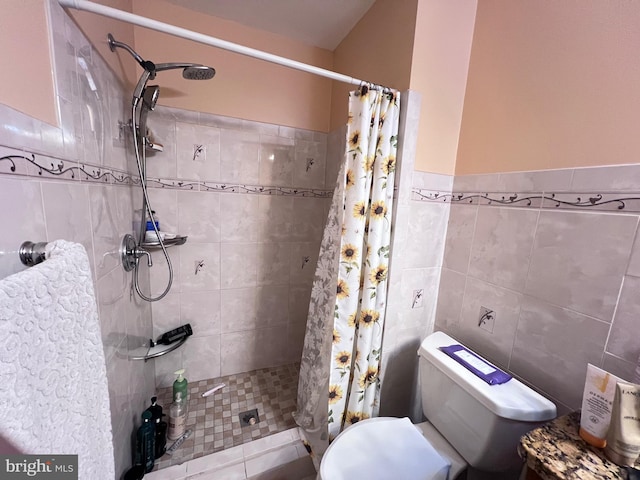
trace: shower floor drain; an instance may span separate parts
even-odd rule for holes
[[[260,421],[257,409],[253,409],[239,413],[239,418],[241,427],[251,426],[256,424]]]

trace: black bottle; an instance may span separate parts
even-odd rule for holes
[[[151,398],[151,406],[147,409],[151,414],[151,421],[155,426],[155,443],[154,454],[156,460],[163,456],[166,451],[166,444],[167,422],[163,421],[162,418],[166,414],[163,414],[163,408],[157,404],[157,397],[155,396]]]
[[[156,427],[155,434],[156,432],[155,445],[155,459],[157,460],[161,458],[165,454],[166,450],[166,446],[167,422],[157,418],[156,423]]]
[[[190,324],[186,324],[175,329],[165,333],[159,337],[156,343],[159,344],[163,344],[167,345],[179,340],[184,337],[192,335],[192,329]]]
[[[151,422],[151,413],[147,410],[145,410],[142,415],[142,423],[137,432],[137,454],[141,464],[144,466],[146,474],[148,473],[153,469],[155,457],[155,424]]]

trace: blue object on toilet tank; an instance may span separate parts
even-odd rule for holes
[[[481,379],[490,385],[496,385],[505,383],[511,380],[512,376],[494,366],[483,359],[463,346],[458,344],[440,347],[440,350],[462,365]]]

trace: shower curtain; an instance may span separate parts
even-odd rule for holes
[[[294,418],[303,431],[303,440],[318,470],[322,456],[330,441],[348,426],[364,419],[377,416],[379,404],[381,358],[386,299],[400,100],[399,93],[371,89],[363,85],[359,90],[350,93],[346,148],[322,241],[311,297],[303,352],[301,360],[297,408]]]

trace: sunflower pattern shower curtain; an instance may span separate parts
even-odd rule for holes
[[[350,94],[346,150],[323,238],[313,287],[302,359],[298,392],[298,409],[293,416],[301,427],[317,468],[328,443],[348,425],[377,415],[380,386],[379,379],[386,300],[399,112],[399,94],[370,89],[364,86]]]

